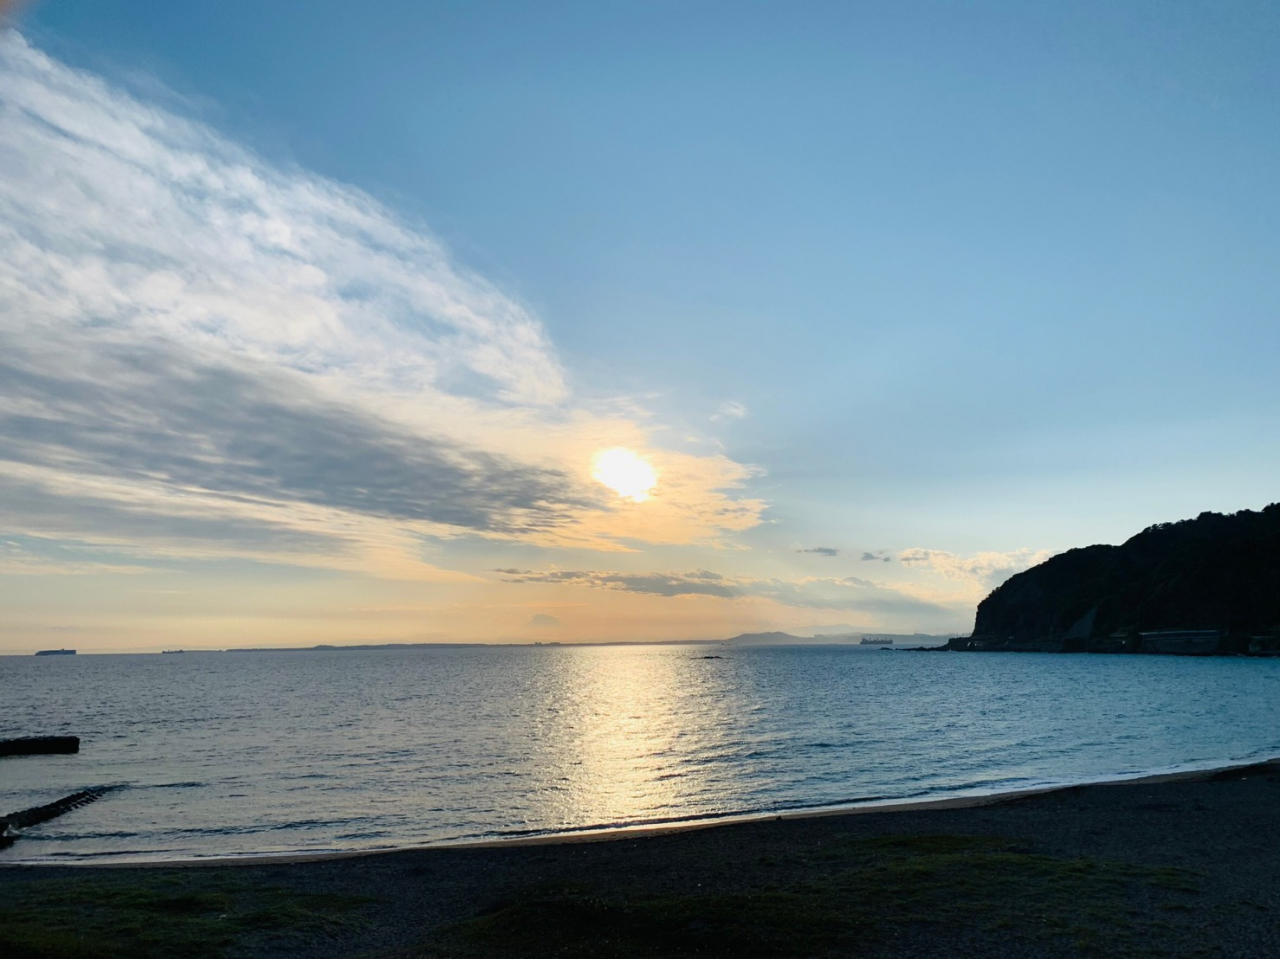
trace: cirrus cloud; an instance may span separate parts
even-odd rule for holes
[[[526,307],[455,263],[437,239],[357,189],[255,155],[209,127],[51,59],[12,30],[0,34],[0,490],[0,524],[11,532],[166,550],[282,557],[357,567],[371,556],[413,556],[415,537],[459,533],[615,549],[629,542],[709,542],[759,523],[764,504],[739,493],[753,471],[721,455],[697,456],[658,449],[628,403],[586,405],[573,396],[544,326]],[[657,461],[665,484],[642,517],[605,497],[587,474],[591,451],[625,442]]]

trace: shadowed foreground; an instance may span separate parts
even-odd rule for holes
[[[9,956],[224,956],[565,957],[627,957],[994,956],[1280,956],[1280,775],[1273,765],[1192,780],[1080,788],[982,806],[757,822],[638,839],[408,852],[318,861],[175,868],[0,868],[0,953]]]

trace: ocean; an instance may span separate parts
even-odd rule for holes
[[[707,645],[644,646],[439,647],[378,650],[0,658],[0,737],[65,733],[83,738],[79,755],[0,758],[0,813],[26,808],[90,787],[117,786],[99,801],[25,832],[0,861],[126,861],[367,849],[500,838],[841,805],[969,795],[1214,766],[1280,756],[1280,660],[1085,655],[920,653],[837,646],[739,648]]]

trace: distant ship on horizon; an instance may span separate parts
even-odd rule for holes
[[[893,645],[895,641],[891,638],[881,638],[869,637],[863,636],[860,641],[860,645],[869,645],[884,646]]]
[[[64,649],[48,650],[40,650],[35,653],[36,656],[72,655],[76,655],[77,651],[74,649]]]
[[[162,650],[160,654],[164,655],[181,654],[186,652],[182,649],[175,649],[173,650]]]

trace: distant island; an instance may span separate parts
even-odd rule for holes
[[[1070,550],[1010,578],[979,604],[972,636],[952,640],[945,648],[962,651],[1119,652],[1197,655],[1280,655],[1280,504],[1273,504],[1258,512],[1246,510],[1232,514],[1206,512],[1194,519],[1151,526],[1119,546],[1097,545]]]

